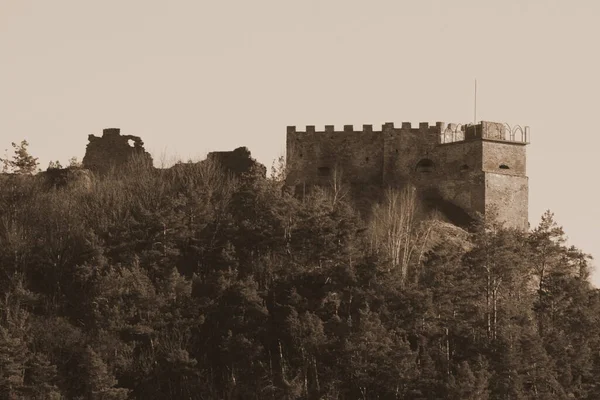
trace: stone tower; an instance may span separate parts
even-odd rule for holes
[[[353,126],[347,125],[340,131],[335,131],[334,126],[325,126],[324,131],[316,131],[315,126],[309,126],[302,132],[291,126],[287,128],[287,158],[288,184],[294,186],[327,185],[335,174],[353,186],[400,187],[409,182],[417,187],[422,198],[429,204],[443,212],[449,219],[460,224],[474,218],[477,213],[484,214],[493,207],[497,209],[500,219],[509,226],[521,229],[528,229],[528,179],[526,175],[526,146],[529,141],[529,128],[512,128],[505,124],[483,121],[476,125],[434,124],[420,123],[418,128],[413,128],[410,123],[402,123],[399,128],[390,123],[383,124],[381,131],[374,131],[371,125],[363,125],[362,130],[354,130]]]

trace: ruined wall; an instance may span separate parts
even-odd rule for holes
[[[207,160],[215,161],[223,168],[234,175],[239,176],[242,174],[254,171],[263,177],[266,176],[266,168],[251,157],[250,151],[245,147],[240,147],[230,151],[210,152],[207,156]]]
[[[119,128],[109,128],[103,130],[102,138],[94,135],[88,135],[89,142],[86,149],[86,153],[82,161],[84,168],[97,172],[106,172],[112,168],[117,168],[125,164],[134,158],[138,161],[152,166],[152,159],[149,153],[145,152],[143,142],[139,137],[130,135],[121,135]]]
[[[48,188],[60,188],[70,186],[78,186],[86,190],[91,189],[92,182],[92,178],[89,170],[75,167],[69,167],[65,168],[50,168],[38,174],[39,177],[43,178],[44,185]]]

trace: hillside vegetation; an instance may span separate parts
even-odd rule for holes
[[[51,187],[42,179],[20,175],[0,175],[0,399],[375,399],[600,399],[600,291],[589,285],[589,257],[580,250],[565,245],[565,234],[548,211],[530,233],[505,229],[489,214],[468,232],[421,214],[413,190],[390,191],[368,217],[360,217],[342,186],[315,190],[302,197],[293,197],[283,184],[282,170],[268,178],[253,172],[234,177],[224,172],[212,161],[163,170],[149,169],[134,163],[106,176],[92,175]]]

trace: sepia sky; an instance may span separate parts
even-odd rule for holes
[[[528,148],[528,174],[530,181],[530,223],[535,226],[544,210],[551,209],[572,243],[600,259],[600,197],[598,173],[600,134],[596,120],[600,115],[600,3],[596,0],[469,0],[360,1],[352,0],[240,0],[236,1],[76,0],[0,0],[0,152],[13,142],[28,139],[32,155],[39,157],[44,170],[52,158],[65,164],[71,156],[83,157],[88,134],[100,135],[104,127],[120,127],[123,134],[140,135],[158,165],[178,158],[197,159],[210,151],[247,146],[258,160],[269,167],[274,159],[284,154],[286,125],[380,125],[386,122],[473,122],[474,78],[478,78],[477,119],[531,126],[531,144]],[[600,271],[592,279],[600,287]]]

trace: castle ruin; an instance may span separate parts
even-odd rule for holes
[[[529,129],[500,123],[483,121],[478,124],[460,125],[439,122],[431,126],[427,123],[420,123],[418,128],[413,128],[410,123],[402,123],[400,127],[395,127],[393,123],[385,123],[379,131],[373,130],[372,125],[363,125],[362,130],[354,130],[353,125],[345,125],[342,131],[335,131],[334,126],[329,125],[322,131],[317,131],[314,126],[307,126],[305,131],[299,131],[293,126],[287,126],[287,158],[288,184],[298,188],[313,185],[329,185],[334,173],[341,174],[343,181],[354,186],[401,187],[410,182],[417,188],[421,198],[433,204],[451,220],[465,223],[465,218],[459,218],[461,213],[473,219],[478,213],[484,214],[493,207],[497,209],[500,219],[508,226],[520,229],[528,229],[528,178],[526,174],[526,146],[529,142]]]
[[[292,126],[287,127],[287,185],[304,190],[312,185],[325,186],[330,184],[334,176],[341,176],[343,181],[364,191],[377,190],[387,187],[401,187],[409,183],[414,185],[425,204],[439,210],[454,224],[465,226],[479,214],[484,214],[495,207],[500,219],[508,226],[520,229],[528,229],[528,178],[526,174],[526,146],[529,142],[529,129],[495,122],[482,121],[478,124],[460,125],[439,122],[434,125],[422,122],[416,129],[409,123],[403,123],[398,127],[386,122],[379,131],[373,129],[372,125],[363,125],[362,130],[355,130],[352,125],[345,125],[341,132],[328,124],[321,132],[308,125],[303,132]],[[123,165],[133,158],[152,164],[152,157],[145,151],[142,140],[138,136],[121,135],[118,128],[103,129],[102,137],[90,136],[83,163],[84,168],[101,173]],[[217,159],[224,168],[237,175],[251,170],[256,163],[246,148],[239,148],[233,151],[209,153],[208,158]],[[261,174],[267,173],[262,166]]]
[[[145,150],[143,142],[140,137],[131,135],[121,135],[119,128],[105,128],[101,137],[91,134],[87,136],[89,141],[82,163],[83,167],[96,173],[104,174],[114,168],[121,168],[132,161],[153,167],[153,160],[150,154]],[[240,147],[230,151],[208,152],[207,159],[218,163],[225,172],[238,176],[253,171],[266,177],[266,168],[258,163],[252,158],[249,150],[245,147]],[[191,164],[179,163],[171,168],[184,168]],[[55,176],[58,171],[54,171]]]
[[[89,142],[87,146],[85,155],[82,161],[84,168],[97,172],[106,172],[113,168],[119,167],[129,162],[135,158],[146,163],[151,166],[153,162],[152,157],[145,151],[143,142],[140,137],[129,135],[120,135],[120,128],[107,128],[103,130],[102,136],[98,137],[92,134],[88,135]]]

